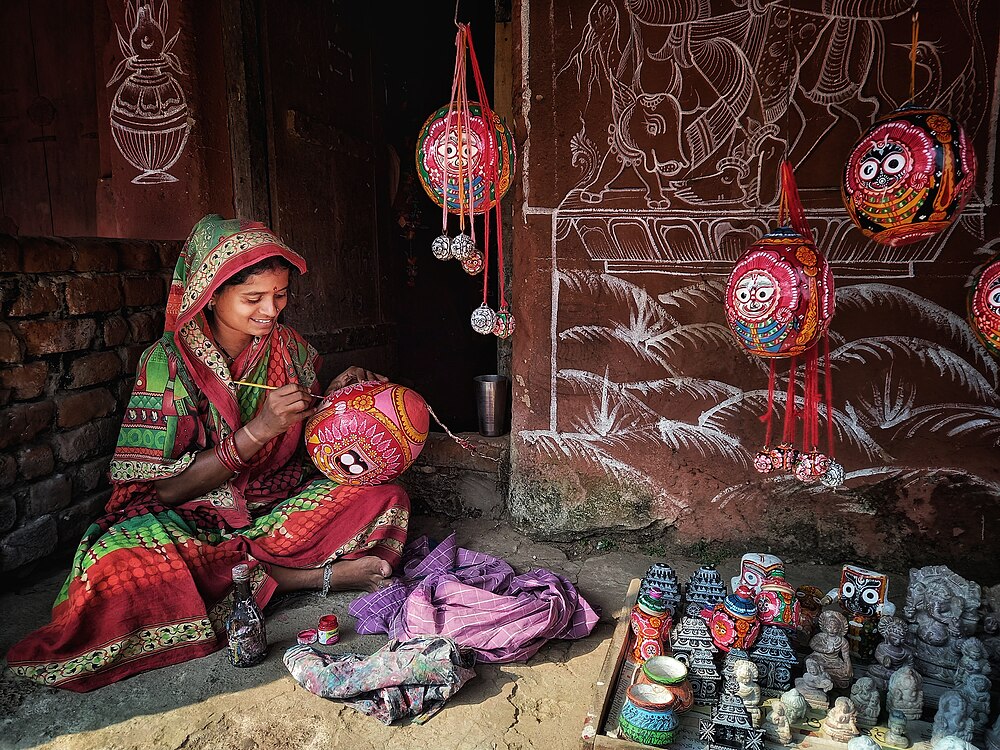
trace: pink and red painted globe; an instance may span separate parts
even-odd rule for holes
[[[423,398],[413,390],[396,384],[366,381],[341,388],[325,397],[316,414],[307,421],[305,429],[305,444],[311,460],[324,475],[338,483],[354,485],[377,485],[393,480],[412,464],[422,450],[429,428],[429,411]]]
[[[982,268],[974,282],[969,301],[969,318],[976,335],[992,355],[1000,357],[1000,257]]]
[[[450,213],[468,212],[481,213],[488,210],[507,192],[511,183],[515,160],[515,147],[512,133],[494,112],[489,112],[489,122],[478,103],[470,103],[468,122],[458,123],[458,109],[445,105],[432,114],[425,123],[417,138],[416,163],[419,179],[430,198],[440,206],[446,201]]]
[[[814,345],[827,330],[834,313],[834,283],[829,264],[811,241],[787,226],[765,235],[747,249],[738,261],[729,278],[725,299],[728,324],[740,344],[751,353],[767,358],[789,357],[802,353]]]
[[[976,157],[965,130],[954,120],[938,110],[910,107],[893,113],[873,125],[856,144],[846,164],[842,185],[842,196],[850,218],[865,235],[882,244],[900,246],[924,240],[946,229],[961,212],[975,185],[976,173]]]

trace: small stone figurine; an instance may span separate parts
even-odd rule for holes
[[[937,743],[931,746],[936,750],[978,750],[971,742],[960,737],[954,736],[947,736],[940,739]]]
[[[814,656],[809,656],[805,662],[805,674],[795,680],[795,688],[812,708],[828,710],[830,704],[827,693],[835,687],[830,677],[824,668],[822,661]]]
[[[970,637],[962,640],[958,647],[959,659],[957,664],[953,683],[956,688],[964,684],[968,676],[973,674],[989,676],[992,670],[987,652],[980,638]]]
[[[860,735],[850,739],[847,744],[847,750],[881,750],[881,746],[873,739],[869,736],[865,735]]]
[[[902,666],[913,664],[913,656],[912,649],[907,643],[907,627],[905,621],[897,617],[883,616],[880,620],[878,629],[884,639],[876,648],[874,654],[875,661],[868,670],[868,675],[875,681],[876,685],[881,692],[885,692],[888,687],[889,680],[894,672]]]
[[[886,706],[890,712],[894,710],[900,711],[908,720],[915,720],[920,718],[923,706],[923,695],[922,678],[913,666],[903,666],[894,673],[889,681]]]
[[[966,677],[965,683],[958,688],[959,692],[965,697],[969,704],[972,721],[976,730],[981,730],[987,726],[991,700],[991,681],[986,675],[978,674],[971,674]]]
[[[796,688],[792,688],[781,694],[780,701],[785,707],[788,720],[791,725],[799,724],[804,720],[808,712],[809,704],[800,692]]]
[[[822,723],[823,732],[833,740],[846,743],[852,738],[858,736],[859,732],[856,723],[856,707],[850,698],[842,696],[837,698],[833,706],[827,714]]]
[[[974,729],[968,703],[962,694],[955,690],[951,690],[943,692],[938,701],[938,709],[934,718],[931,740],[932,747],[936,747],[938,741],[947,736],[956,736],[968,741],[972,739]]]
[[[857,723],[860,728],[871,729],[876,725],[881,711],[881,700],[879,692],[873,679],[869,677],[862,677],[855,682],[851,689],[850,697],[857,710]]]
[[[757,665],[747,659],[737,660],[734,666],[733,671],[736,682],[736,693],[742,700],[752,723],[753,727],[760,728],[762,719],[762,712],[760,706],[762,697],[760,688],[757,682],[759,676]]]
[[[838,602],[848,620],[848,639],[852,656],[866,660],[871,659],[878,641],[876,630],[880,616],[895,614],[895,605],[888,601],[889,578],[884,574],[853,565],[845,565],[842,569],[841,581],[839,587],[828,592],[822,603]]]
[[[832,610],[822,612],[818,620],[820,631],[810,641],[809,645],[813,652],[810,658],[816,658],[820,660],[833,683],[839,690],[848,690],[853,673],[849,644],[846,635],[848,629],[846,617],[840,612]]]
[[[907,726],[908,722],[906,717],[900,710],[890,710],[887,725],[887,732],[885,738],[885,743],[898,748],[909,748],[912,744],[907,733]]]
[[[790,746],[792,743],[792,730],[787,715],[787,710],[784,704],[780,700],[776,700],[770,705],[770,710],[764,723],[765,736],[773,742],[785,746]]]

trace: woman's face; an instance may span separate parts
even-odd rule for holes
[[[216,327],[228,332],[252,336],[263,336],[267,334],[286,305],[288,300],[289,271],[285,269],[264,271],[251,276],[242,284],[224,287],[213,296]]]

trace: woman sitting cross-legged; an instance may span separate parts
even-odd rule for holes
[[[110,469],[113,491],[104,516],[89,527],[76,552],[71,572],[56,600],[50,622],[9,649],[8,665],[15,673],[50,686],[87,691],[140,672],[208,654],[225,645],[224,620],[232,601],[232,566],[249,560],[253,594],[261,607],[277,592],[300,590],[375,590],[385,583],[404,548],[409,512],[408,497],[399,486],[358,487],[342,485],[321,477],[304,454],[303,427],[318,402],[318,354],[296,332],[277,321],[288,300],[289,274],[306,271],[306,262],[264,226],[209,216],[197,223],[177,262],[167,305],[164,336],[142,356]],[[355,381],[384,378],[355,366],[334,379],[327,392]],[[273,386],[272,391],[234,384],[237,380]]]

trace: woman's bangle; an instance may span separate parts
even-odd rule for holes
[[[238,474],[248,468],[248,464],[240,456],[237,449],[235,439],[235,431],[215,445],[215,453],[219,460],[228,470],[234,474]]]

